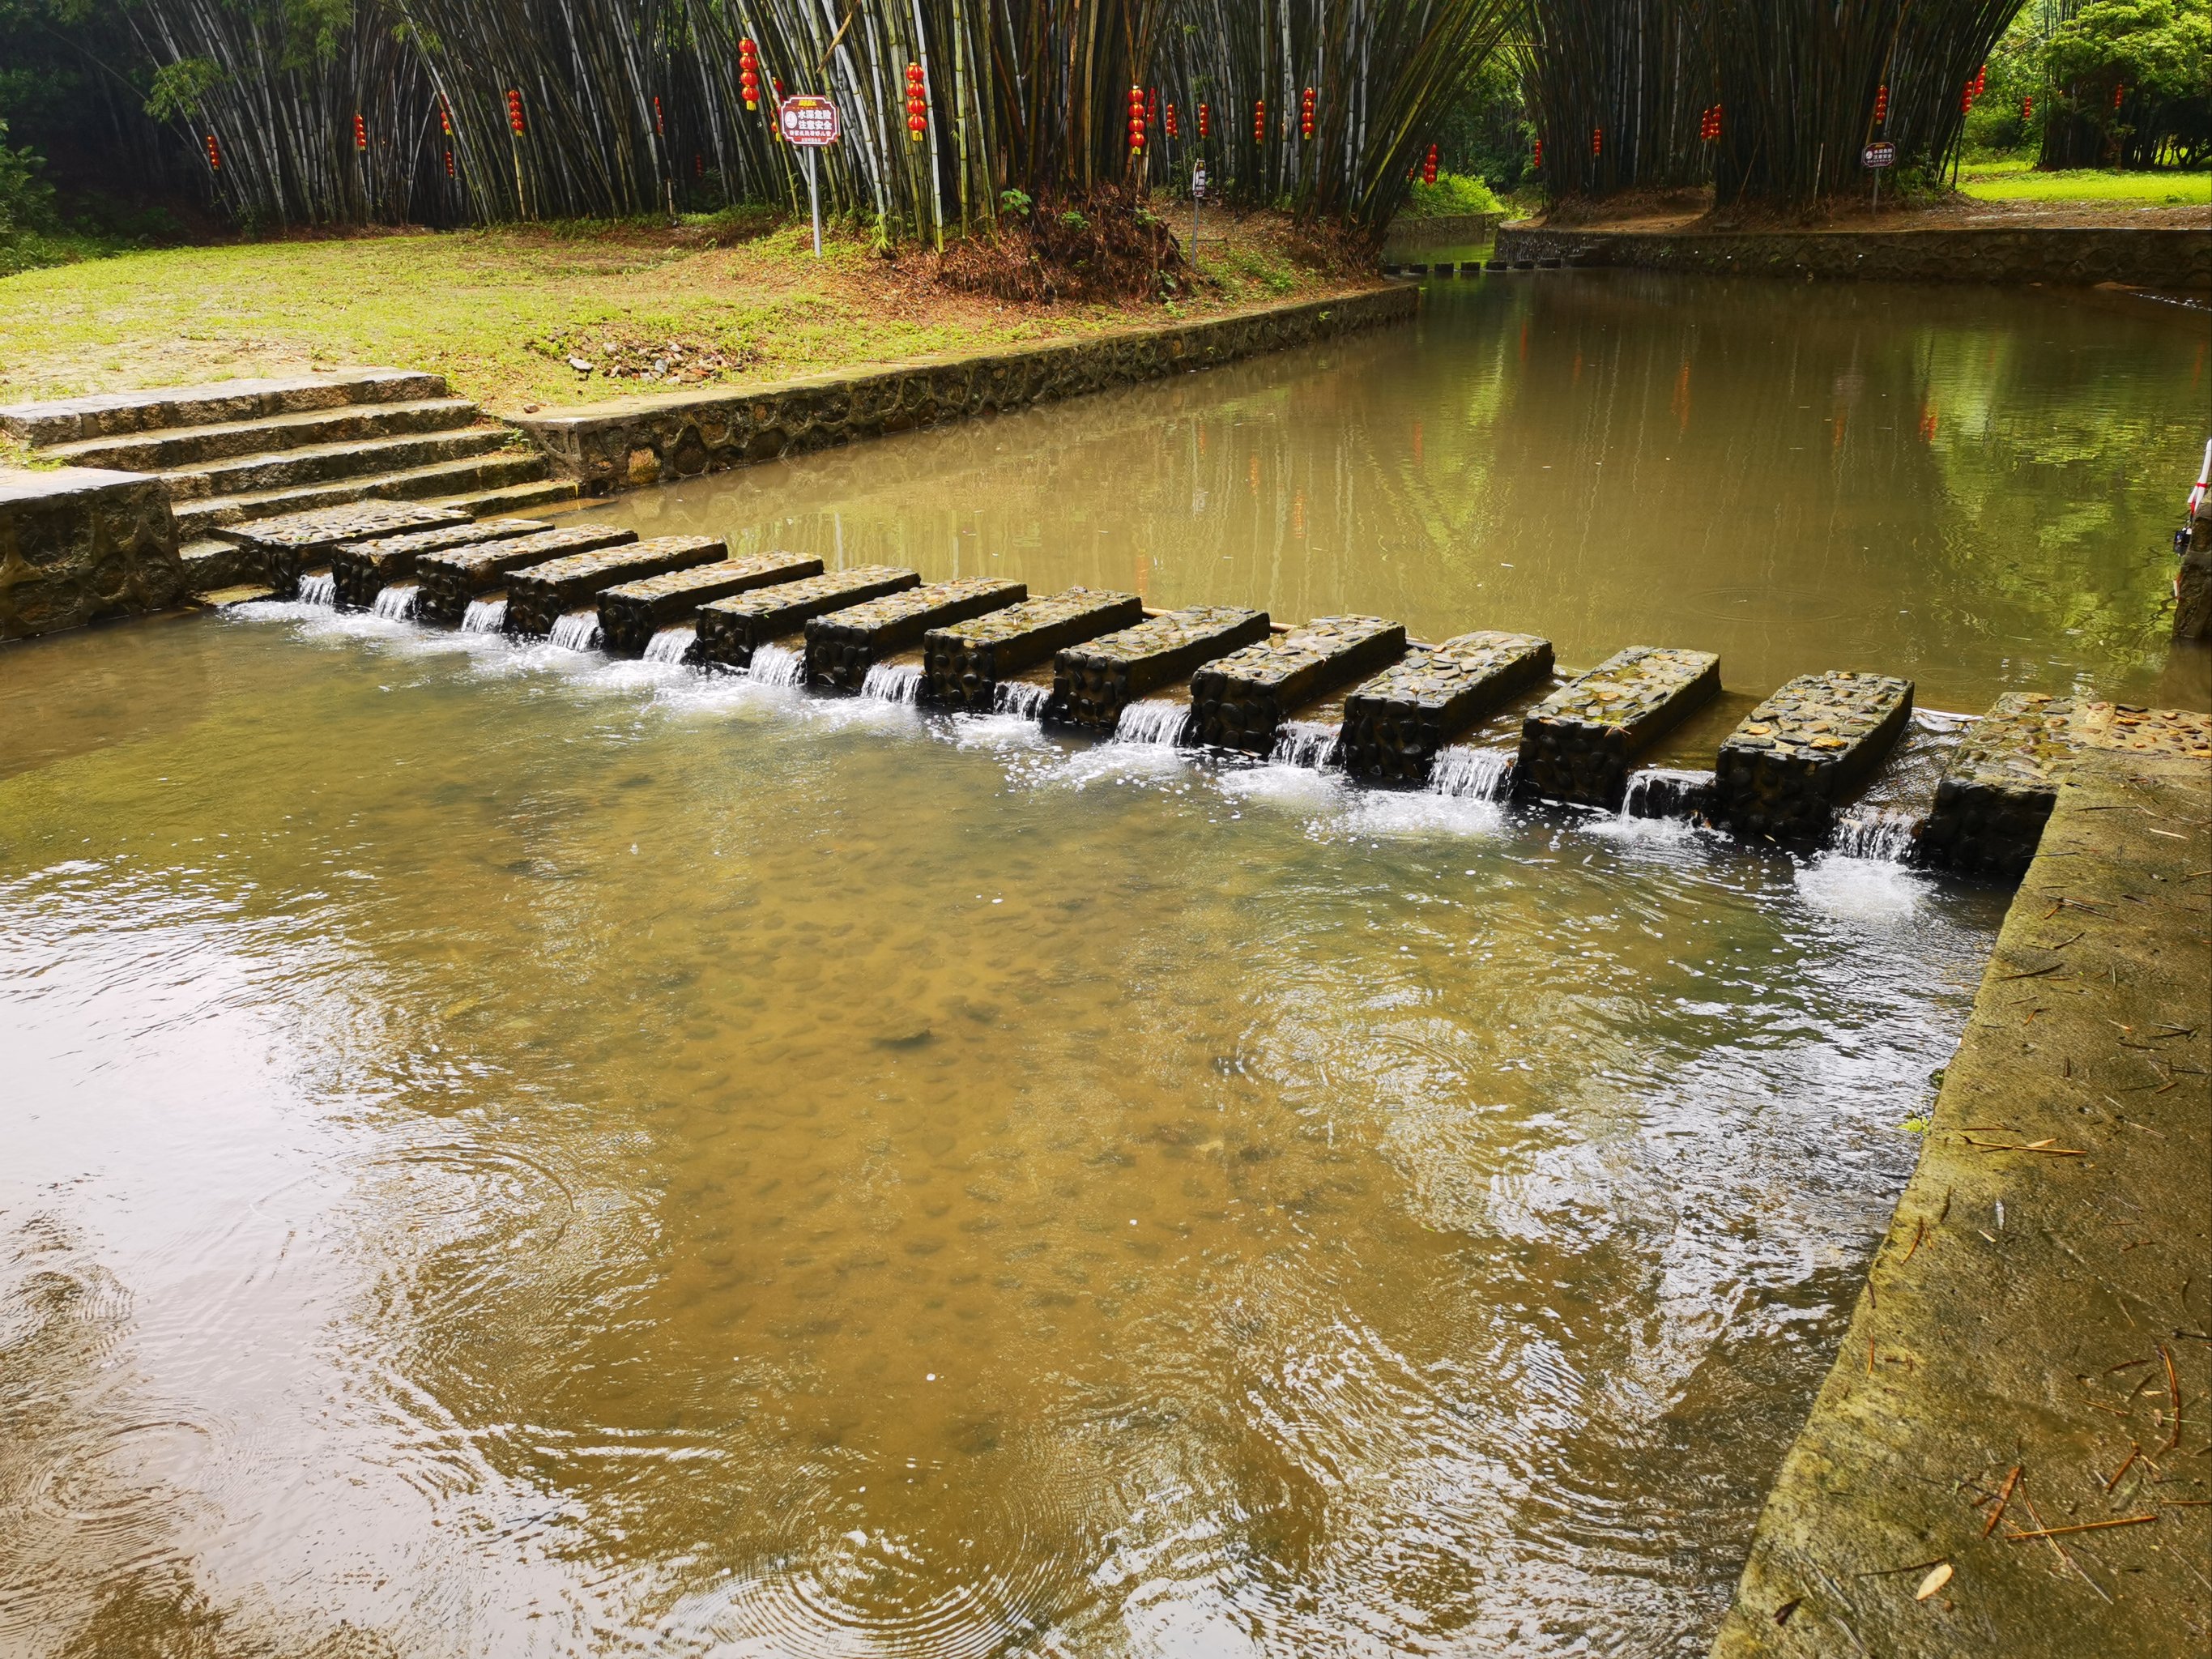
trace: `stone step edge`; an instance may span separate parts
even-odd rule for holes
[[[0,433],[35,447],[97,437],[160,430],[309,410],[447,396],[448,389],[442,375],[398,368],[365,368],[317,375],[247,380],[86,396],[0,406]]]
[[[464,444],[462,453],[444,459],[462,459],[514,447],[519,453],[528,453],[527,449],[513,444],[513,432],[500,426],[467,425],[439,430],[391,434],[375,438],[329,442],[224,458],[219,461],[151,470],[148,475],[169,482],[173,497],[179,495],[179,486],[198,482],[220,483],[223,475],[289,465],[311,466],[319,462],[358,460],[360,466],[311,483],[337,483],[350,477],[410,469],[390,464],[392,459],[432,447]],[[181,491],[184,501],[202,499],[197,492]],[[244,494],[257,492],[210,492]]]
[[[199,535],[205,526],[249,521],[290,512],[374,498],[421,501],[440,495],[465,495],[466,489],[441,489],[441,485],[481,483],[484,489],[538,483],[545,476],[544,459],[526,451],[502,451],[416,469],[268,492],[190,500],[173,507],[180,535]],[[505,475],[501,483],[483,483],[486,472]]]
[[[344,404],[229,422],[218,422],[122,433],[36,446],[42,458],[66,460],[77,465],[103,464],[109,454],[173,440],[211,439],[249,433],[265,433],[277,437],[291,432],[307,433],[367,412],[406,415],[447,410],[458,416],[450,428],[426,427],[421,432],[464,429],[485,423],[488,418],[476,404],[463,398],[439,397]],[[149,471],[186,470],[201,463],[185,462],[168,466],[123,465],[119,470]],[[286,445],[268,452],[242,452],[282,453],[305,445]]]

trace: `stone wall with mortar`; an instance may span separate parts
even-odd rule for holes
[[[1895,281],[2027,283],[2077,286],[2111,283],[2169,289],[2203,290],[2212,286],[2212,229],[2094,228],[1972,228],[1891,231],[1647,233],[1507,226],[1498,231],[1492,258],[1510,263],[1556,259],[1571,265],[1639,267],[1703,273]]]
[[[1316,342],[1350,331],[1412,319],[1419,306],[1417,289],[1393,286],[1326,300],[1272,306],[1200,320],[1123,330],[1094,337],[965,357],[929,359],[883,369],[805,377],[750,391],[623,399],[570,410],[520,417],[514,423],[588,493],[605,494],[941,422],[1078,395]]]
[[[156,477],[96,469],[64,468],[43,471],[0,469],[0,640],[29,637],[112,617],[163,610],[183,602],[186,590],[177,531],[166,490]]]

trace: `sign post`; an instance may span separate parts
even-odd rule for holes
[[[811,95],[797,95],[785,99],[778,111],[779,129],[786,141],[801,150],[805,157],[812,226],[814,255],[818,259],[822,253],[821,230],[815,150],[837,142],[842,135],[836,106],[829,99]]]
[[[1880,181],[1882,171],[1895,166],[1897,147],[1893,142],[1884,140],[1867,143],[1863,151],[1863,165],[1874,173],[1872,210],[1878,213]]]
[[[1207,178],[1204,164],[1201,161],[1194,163],[1191,181],[1194,222],[1191,256],[1194,270],[1196,267],[1200,220],[1200,206],[1207,188]]]

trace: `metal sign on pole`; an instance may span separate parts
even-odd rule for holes
[[[1207,189],[1207,178],[1205,167],[1201,161],[1194,165],[1190,187],[1193,204],[1194,222],[1191,256],[1194,270],[1196,263],[1200,224],[1200,206]]]
[[[836,106],[830,99],[811,95],[797,95],[787,98],[778,108],[779,128],[785,140],[802,151],[805,163],[812,226],[814,255],[818,259],[822,254],[821,229],[815,149],[839,142],[842,129]]]
[[[1863,166],[1874,173],[1872,210],[1878,212],[1880,181],[1882,171],[1894,167],[1897,155],[1897,146],[1893,142],[1883,140],[1870,143],[1864,147],[1862,158]]]

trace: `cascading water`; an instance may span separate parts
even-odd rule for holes
[[[395,621],[413,620],[420,585],[413,583],[389,584],[380,589],[373,601],[372,614],[378,617]]]
[[[917,704],[925,676],[921,666],[912,664],[878,663],[869,667],[861,688],[861,696],[896,704]]]
[[[327,569],[307,572],[301,577],[298,590],[298,602],[306,605],[329,607],[335,605],[336,592],[334,574]]]
[[[1491,801],[1504,799],[1510,792],[1516,751],[1507,748],[1480,748],[1454,745],[1439,750],[1433,762],[1427,787],[1429,793],[1459,799]]]
[[[499,633],[504,630],[507,611],[507,599],[502,596],[494,599],[481,599],[471,601],[462,617],[461,631],[471,633]]]
[[[1052,686],[1027,681],[1000,681],[995,686],[994,712],[1041,722],[1051,699]]]
[[[1830,841],[1830,850],[1841,856],[1899,865],[1910,862],[1924,819],[1915,815],[1863,806],[1848,809],[1836,817]]]
[[[1118,717],[1115,735],[1115,742],[1144,746],[1174,746],[1180,744],[1190,720],[1191,711],[1189,704],[1164,700],[1139,700],[1125,705]]]
[[[598,648],[603,637],[601,627],[595,610],[581,609],[563,613],[555,622],[548,637],[550,644],[571,650],[584,651]]]
[[[796,687],[803,684],[805,673],[805,657],[803,650],[770,644],[763,644],[756,648],[750,664],[750,678],[761,684],[777,687]]]
[[[1334,757],[1340,729],[1339,726],[1313,721],[1288,721],[1279,730],[1270,758],[1274,763],[1312,769],[1325,769]]]
[[[1712,772],[1658,768],[1635,770],[1628,781],[1620,816],[1626,819],[1688,820],[1697,818],[1706,810],[1715,780]]]
[[[696,636],[696,625],[679,624],[659,629],[648,641],[641,655],[644,661],[681,664],[685,661]]]

